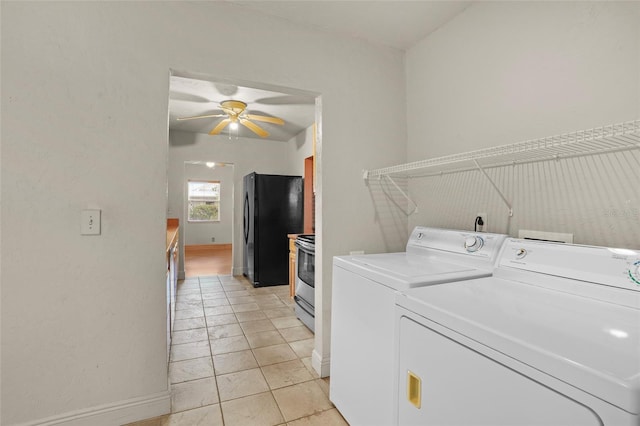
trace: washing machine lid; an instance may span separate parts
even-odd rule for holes
[[[452,262],[450,258],[445,255],[415,255],[404,252],[390,253],[334,257],[334,265],[350,271],[396,290],[402,290],[420,286],[490,276],[491,271],[489,263],[486,270],[471,266]]]
[[[490,277],[438,286],[411,289],[395,298],[397,304],[450,330],[453,338],[458,333],[554,377],[631,413],[640,413],[640,310],[630,307],[495,277]]]

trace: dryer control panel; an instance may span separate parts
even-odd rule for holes
[[[640,292],[640,251],[636,250],[535,241],[509,238],[505,242],[498,264],[500,268],[523,270],[545,274],[560,278],[565,278],[633,290]]]

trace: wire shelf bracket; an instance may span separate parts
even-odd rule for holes
[[[509,218],[513,216],[513,209],[510,203],[506,198],[502,192],[491,178],[487,173],[475,159],[473,160],[478,169],[486,178],[492,186],[496,191],[507,207],[508,209]]]
[[[410,216],[418,211],[418,207],[416,203],[412,200],[408,194],[400,188],[398,184],[394,181],[392,177],[388,175],[381,175],[380,178],[386,178],[407,201],[412,205],[413,205],[413,210],[408,210],[405,212],[406,216]]]

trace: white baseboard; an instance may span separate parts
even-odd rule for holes
[[[314,369],[322,378],[330,376],[330,356],[323,359],[321,355],[314,349],[312,353],[312,366]]]
[[[232,275],[234,276],[243,275],[243,267],[239,267],[239,268],[234,267],[233,269],[232,267]]]
[[[73,411],[50,417],[18,424],[15,426],[57,426],[61,425],[68,426],[109,426],[120,425],[155,417],[170,413],[171,409],[171,395],[169,390],[164,392],[103,405],[81,410]]]

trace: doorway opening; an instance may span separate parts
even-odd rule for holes
[[[307,233],[314,233],[314,222],[321,221],[320,212],[316,218],[313,201],[317,187],[315,175],[321,170],[320,160],[316,156],[316,148],[320,153],[321,141],[321,95],[315,92],[235,79],[221,78],[203,74],[176,70],[171,70],[169,92],[169,142],[168,215],[180,216],[180,226],[189,224],[180,201],[175,200],[178,193],[184,193],[181,182],[177,184],[179,170],[183,161],[213,158],[235,165],[235,175],[234,228],[232,242],[232,252],[233,264],[231,274],[235,276],[244,275],[243,255],[244,243],[243,232],[242,177],[253,172],[265,174],[300,176],[304,175],[315,183],[308,190],[307,211]],[[308,167],[304,160],[311,156],[314,160],[314,167]],[[185,240],[181,240],[181,253],[185,259],[185,246]],[[181,278],[187,278],[190,274],[183,270]],[[230,126],[237,121],[241,126]],[[209,245],[211,241],[199,243]]]
[[[218,275],[231,275],[233,264],[234,186],[234,165],[229,163],[210,161],[184,161],[184,212],[183,216],[186,220],[184,226],[184,262],[185,278]]]
[[[180,177],[181,165],[186,161],[203,163],[203,159],[213,158],[235,165],[235,199],[233,203],[232,260],[231,275],[238,277],[246,275],[243,262],[246,245],[243,229],[243,177],[252,173],[297,176],[304,176],[306,194],[305,233],[322,233],[322,97],[320,93],[263,83],[216,77],[199,73],[171,70],[169,90],[169,124],[168,217],[179,216],[181,231],[181,246],[184,269],[182,278],[211,275],[213,270],[197,271],[186,263],[200,254],[207,260],[220,253],[204,253],[192,250],[194,243],[182,228],[193,225],[187,219],[184,198],[186,183]],[[318,255],[315,271],[318,276],[315,291],[319,305],[328,295],[322,283],[322,256]],[[315,321],[316,336],[322,336],[322,325],[327,322],[319,308]],[[283,233],[285,244],[273,243],[274,249],[289,251],[291,232]],[[207,246],[221,242],[216,238],[215,243],[208,239],[198,244]],[[317,245],[321,254],[322,239],[318,234]],[[326,368],[313,365],[317,372]],[[320,356],[314,352],[314,365]],[[291,262],[291,256],[285,256],[285,262]],[[291,289],[285,288],[288,296]]]

